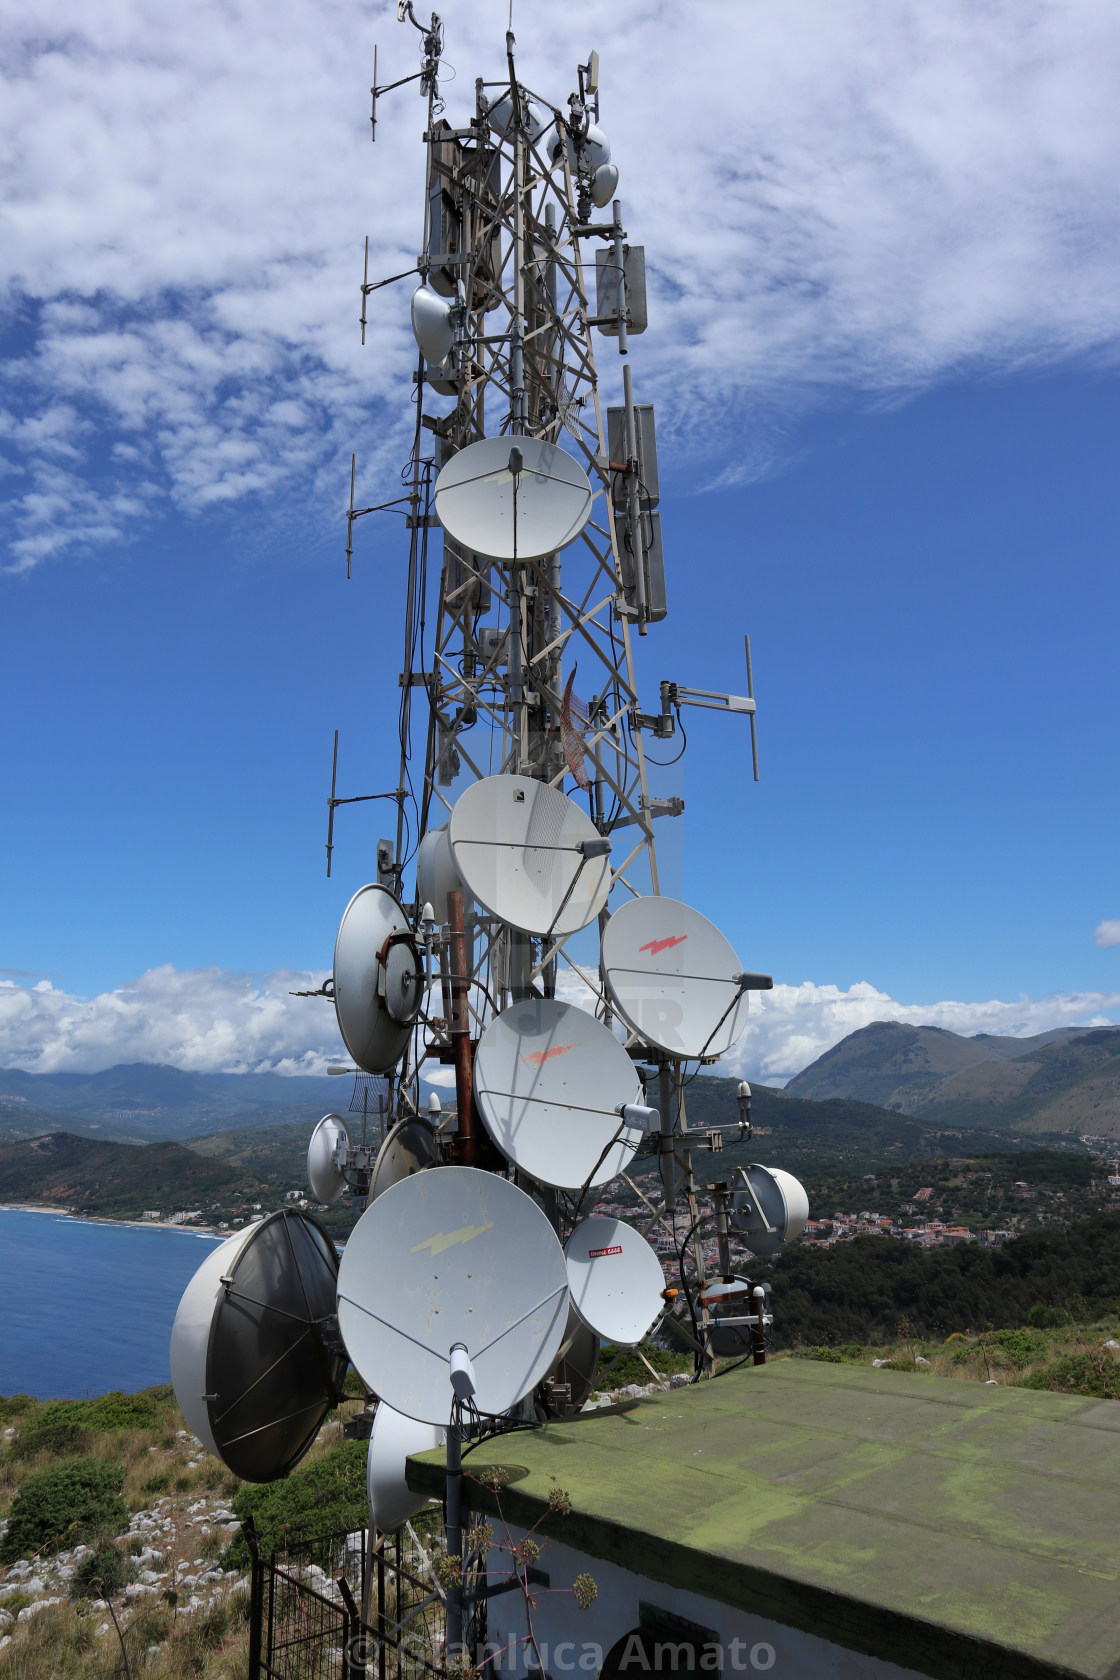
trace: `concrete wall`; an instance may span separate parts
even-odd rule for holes
[[[725,1679],[770,1674],[774,1680],[921,1680],[918,1671],[855,1653],[827,1640],[721,1604],[717,1598],[675,1589],[550,1540],[543,1542],[537,1566],[549,1576],[550,1586],[532,1588],[537,1606],[529,1611],[547,1675],[553,1680],[595,1676],[615,1642],[639,1626],[641,1604],[664,1614],[674,1629],[666,1638],[685,1642],[689,1630],[679,1628],[680,1620],[715,1635]],[[493,1599],[488,1611],[488,1642],[494,1654],[481,1671],[486,1680],[523,1680],[535,1671],[535,1659],[526,1643],[526,1604],[520,1588]],[[580,1611],[571,1593],[572,1583],[582,1572],[592,1576],[599,1591],[589,1610]],[[491,1582],[511,1574],[511,1557],[496,1544],[487,1561]],[[686,1654],[665,1653],[662,1671],[671,1673],[676,1659],[682,1679],[689,1667]],[[699,1678],[716,1667],[714,1656],[699,1651],[694,1671]],[[642,1666],[637,1660],[628,1669],[634,1680],[642,1680]],[[517,1545],[525,1531],[509,1527],[508,1540]],[[713,1592],[718,1591],[718,1562],[713,1559]],[[495,1524],[497,1539],[506,1543],[506,1534]]]

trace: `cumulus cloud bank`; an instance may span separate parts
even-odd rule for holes
[[[1120,919],[1105,919],[1098,924],[1094,932],[1094,939],[1098,947],[1108,948],[1120,945]]]
[[[407,325],[407,282],[372,299],[368,348],[357,347],[361,239],[369,231],[376,274],[408,267],[419,244],[422,105],[410,86],[385,100],[375,150],[369,146],[366,85],[375,37],[383,79],[415,71],[417,37],[384,1],[371,9],[352,0],[202,0],[188,9],[142,0],[93,9],[74,0],[41,0],[0,20],[0,155],[4,158],[0,287],[15,348],[5,365],[0,434],[11,564],[26,568],[72,543],[112,541],[166,504],[194,512],[268,496],[279,518],[343,502],[349,451],[356,446],[370,489],[389,477],[400,401],[382,413],[384,394],[404,390],[416,354]],[[687,450],[699,391],[755,422],[748,456],[734,425],[735,454],[714,462],[705,429],[706,470],[733,479],[766,470],[778,431],[764,422],[834,388],[881,394],[912,390],[965,368],[1005,370],[1114,350],[1120,331],[1120,102],[1120,12],[1107,0],[940,0],[904,8],[888,0],[795,0],[774,8],[721,0],[684,12],[645,0],[517,8],[519,71],[529,84],[563,102],[577,61],[596,43],[604,65],[603,121],[614,142],[627,218],[651,263],[651,327],[641,353],[642,394],[661,401],[665,456]],[[476,72],[500,76],[506,0],[457,0],[446,6],[449,116],[467,116]]]
[[[0,1065],[37,1072],[96,1071],[122,1062],[158,1062],[197,1072],[276,1072],[295,1075],[324,1073],[328,1062],[346,1058],[331,1006],[325,1000],[292,998],[291,990],[318,987],[326,976],[283,970],[256,977],[212,968],[180,972],[167,964],[114,991],[84,1000],[42,981],[31,988],[0,980]],[[1068,1024],[1104,1024],[1120,1004],[1120,993],[1078,993],[1009,1002],[906,1004],[864,982],[842,989],[806,982],[752,997],[750,1022],[736,1049],[720,1063],[720,1071],[781,1084],[853,1030],[880,1019],[935,1025],[966,1035],[984,1031],[1021,1037]],[[570,1001],[590,1004],[590,995],[572,974],[567,974],[559,991]],[[451,1083],[450,1070],[434,1070],[433,1083]]]

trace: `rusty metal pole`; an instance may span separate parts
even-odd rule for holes
[[[456,1095],[461,1164],[474,1165],[476,1157],[476,1141],[473,1123],[472,1100],[472,1059],[468,991],[471,977],[467,969],[467,963],[462,894],[456,890],[447,893],[447,905],[450,949],[451,1013],[449,1029],[454,1058],[456,1082]]]

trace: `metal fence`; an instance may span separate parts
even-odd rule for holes
[[[445,1675],[446,1612],[427,1547],[410,1525],[387,1535],[365,1530],[287,1543],[285,1548],[262,1557],[250,1524],[244,1530],[252,1555],[248,1680],[434,1680]]]

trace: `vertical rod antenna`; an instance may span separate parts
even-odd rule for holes
[[[376,141],[376,114],[378,91],[377,81],[378,65],[378,51],[376,43],[374,49],[373,76],[373,84],[371,88],[371,144]]]
[[[756,714],[752,711],[749,716],[751,738],[753,769],[753,778],[756,784],[759,780],[756,727]],[[754,701],[750,635],[745,634],[745,645],[748,697]]]
[[[339,730],[335,728],[334,735],[332,769],[331,792],[328,803],[328,833],[326,845],[327,859],[327,878],[331,877],[331,865],[333,849],[333,828],[334,814],[337,802],[336,797],[336,783]]]
[[[361,291],[362,302],[360,319],[361,333],[361,343],[364,347],[366,340],[366,328],[367,324],[366,305],[369,288],[368,283],[368,268],[369,238],[366,234],[365,241],[363,280]]]
[[[347,577],[349,581],[352,574],[352,543],[353,525],[355,516],[354,507],[354,500],[356,465],[356,454],[352,452],[352,459],[349,504],[347,518],[347,543],[346,547]]]

